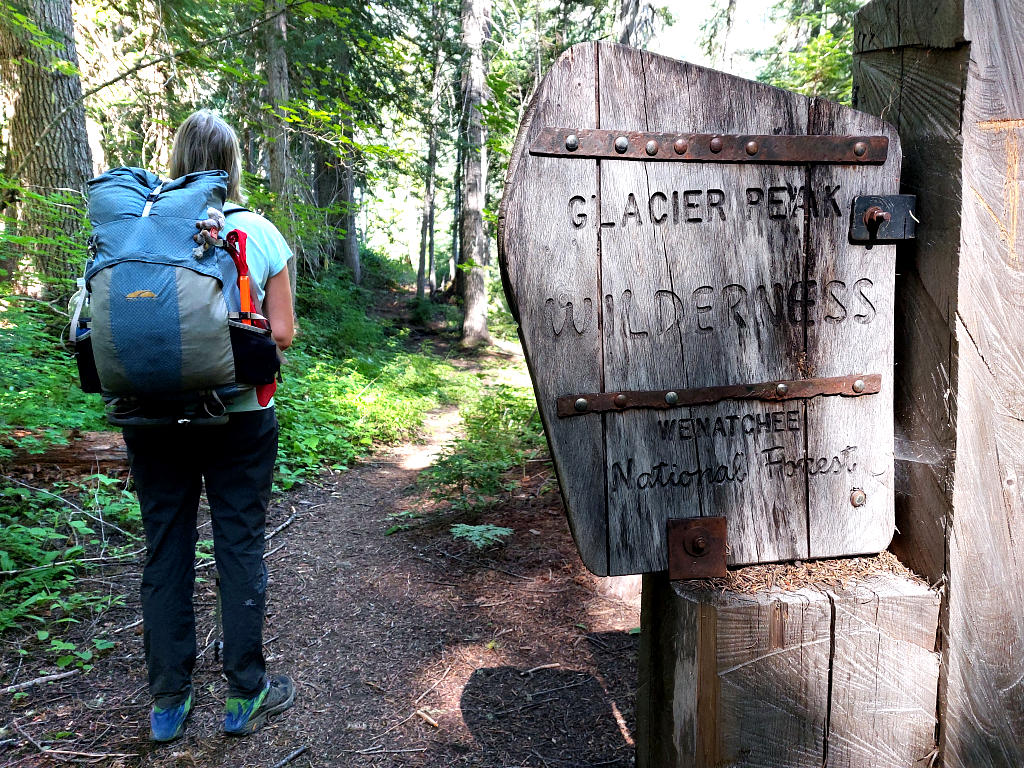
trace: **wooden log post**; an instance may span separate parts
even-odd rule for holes
[[[855,581],[842,589],[767,589],[753,594],[710,588],[697,582],[671,582],[661,573],[644,575],[640,679],[637,703],[638,725],[637,768],[753,768],[911,768],[928,764],[935,744],[935,702],[940,657],[935,650],[939,603],[938,595],[916,580],[885,572]]]
[[[854,71],[855,107],[877,114],[896,126],[904,145],[903,188],[918,197],[918,240],[898,248],[896,321],[897,537],[893,548],[910,567],[946,587],[943,614],[943,677],[939,706],[941,763],[948,768],[1014,768],[1024,765],[1024,504],[1020,482],[1024,479],[1024,246],[1021,238],[1024,123],[1024,5],[1000,0],[875,0],[860,11],[856,21]]]

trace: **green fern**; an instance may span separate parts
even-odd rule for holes
[[[451,526],[450,530],[454,538],[467,540],[476,548],[481,549],[489,546],[503,543],[504,539],[512,534],[513,530],[509,528],[487,524],[474,525],[464,524],[456,524]]]

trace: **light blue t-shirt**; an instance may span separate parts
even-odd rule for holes
[[[246,260],[250,274],[250,284],[257,300],[262,304],[265,294],[265,287],[269,279],[286,268],[288,259],[292,256],[291,250],[286,241],[277,228],[269,221],[259,214],[248,211],[239,211],[226,214],[226,228],[221,232],[221,237],[225,237],[233,228],[246,232]],[[257,400],[256,392],[253,390],[238,397],[227,406],[227,412],[240,412],[262,409]],[[274,403],[272,398],[266,407],[272,407]]]

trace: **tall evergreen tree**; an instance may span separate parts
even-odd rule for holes
[[[467,270],[464,292],[464,316],[462,330],[462,344],[469,347],[491,342],[487,324],[487,267],[489,262],[483,213],[486,202],[486,154],[485,134],[482,116],[486,75],[483,45],[486,31],[489,0],[462,0],[462,36],[465,58],[463,66],[462,85],[463,102],[466,110],[466,124],[460,231],[460,260]]]
[[[81,237],[81,217],[74,215],[55,215],[54,206],[43,204],[38,197],[62,196],[66,205],[81,206],[87,180],[92,176],[91,157],[88,143],[70,0],[30,0],[20,11],[6,3],[0,4],[0,74],[6,84],[13,84],[13,112],[9,127],[10,139],[4,163],[4,176],[19,187],[6,188],[0,208],[16,210],[17,218],[12,224],[24,245],[7,255],[5,269],[13,276],[17,261],[28,255],[39,277],[59,280],[71,278],[76,267],[68,262],[68,249],[55,246]]]

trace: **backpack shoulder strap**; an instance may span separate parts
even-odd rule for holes
[[[235,204],[228,204],[223,207],[222,211],[226,216],[233,213],[242,212],[252,212],[249,208]]]

